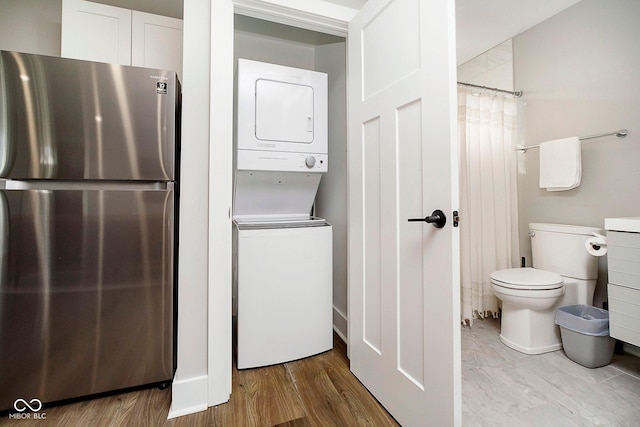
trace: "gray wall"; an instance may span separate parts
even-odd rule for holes
[[[62,0],[0,0],[0,49],[53,56],[60,56],[61,48],[61,26]]]
[[[582,183],[577,189],[561,192],[548,192],[538,188],[538,150],[530,150],[525,154],[520,154],[518,185],[521,251],[530,266],[531,250],[526,228],[528,222],[549,222],[603,227],[605,217],[640,216],[640,46],[640,2],[636,0],[584,0],[574,6],[513,38],[515,88],[525,91],[524,106],[520,113],[523,119],[525,141],[527,145],[569,136],[584,136],[626,128],[630,133],[626,139],[608,137],[586,141],[582,145]],[[606,300],[606,256],[599,259],[599,277],[594,303],[599,306]]]
[[[273,38],[267,38],[259,35],[246,32],[235,31],[234,40],[234,67],[236,67],[238,58],[248,59],[293,67],[308,69],[313,69],[315,64],[314,51],[312,46],[297,44]]]
[[[347,337],[347,319],[348,315],[347,298],[347,146],[346,77],[346,41],[316,47],[315,58],[316,70],[328,73],[329,95],[329,170],[323,177],[316,197],[316,215],[328,220],[333,226],[333,301],[334,309],[333,320],[335,329],[346,341]]]

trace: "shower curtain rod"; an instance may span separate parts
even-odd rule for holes
[[[495,88],[468,83],[460,82],[458,80],[457,84],[476,88],[488,90],[498,92],[510,94],[517,98],[521,97],[524,93],[521,91],[512,91]]]
[[[621,129],[617,131],[593,135],[581,137],[577,138],[580,140],[585,140],[597,138],[614,135],[619,138],[624,138],[628,135],[628,131],[625,129]],[[514,150],[525,153],[528,149],[533,148],[539,148],[540,144],[536,145],[528,146],[519,146]]]

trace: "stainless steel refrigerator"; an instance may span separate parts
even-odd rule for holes
[[[105,64],[20,53],[0,51],[0,410],[11,409],[17,399],[51,402],[142,385],[169,383],[175,371],[176,219],[179,140],[180,88],[175,72]]]

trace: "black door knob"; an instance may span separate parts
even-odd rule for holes
[[[434,210],[431,215],[423,218],[412,218],[407,220],[410,222],[425,222],[433,224],[437,228],[443,228],[446,223],[446,217],[443,211],[439,210]]]

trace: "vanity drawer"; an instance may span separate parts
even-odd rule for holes
[[[609,283],[621,285],[640,290],[640,233],[632,233],[612,231],[608,231],[607,235],[608,255],[608,279]]]
[[[608,303],[610,335],[615,338],[640,347],[640,290],[630,288],[610,283],[608,285]]]

